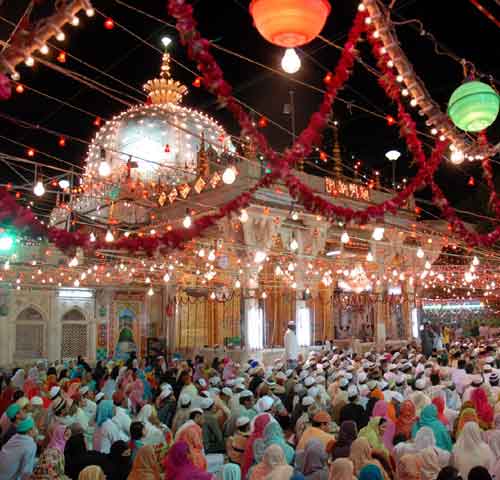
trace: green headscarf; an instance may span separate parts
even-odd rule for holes
[[[380,433],[379,427],[382,417],[372,417],[367,426],[361,429],[358,435],[358,438],[363,437],[367,439],[373,449],[376,449],[381,451],[388,455],[389,453],[383,442],[383,439]]]
[[[437,407],[433,404],[424,407],[421,412],[420,418],[415,424],[412,429],[412,437],[414,438],[419,429],[423,427],[428,427],[433,431],[436,441],[436,445],[437,447],[450,452],[452,451],[452,442],[449,433],[444,425],[439,421]]]

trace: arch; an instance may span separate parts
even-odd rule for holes
[[[89,336],[88,321],[84,313],[80,308],[74,306],[62,315],[61,320],[61,357],[65,359],[70,359],[78,357],[79,355],[86,357],[89,351]]]
[[[46,348],[46,322],[44,317],[40,310],[32,305],[25,307],[17,314],[15,322],[15,357],[24,359],[41,358],[45,356]]]

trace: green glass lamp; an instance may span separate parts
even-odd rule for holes
[[[454,124],[462,130],[469,132],[477,132],[483,130],[491,125],[495,120],[499,112],[500,104],[500,97],[491,86],[476,80],[472,80],[464,83],[454,91],[450,99],[448,107],[448,114]]]

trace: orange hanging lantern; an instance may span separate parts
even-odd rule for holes
[[[468,181],[468,186],[472,187],[475,186],[475,180],[473,176],[471,176]]]
[[[257,29],[262,36],[269,42],[282,47],[289,48],[299,47],[308,43],[318,36],[323,28],[330,13],[331,7],[329,0],[251,0],[250,11]]]

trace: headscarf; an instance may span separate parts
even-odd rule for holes
[[[93,465],[89,466],[88,466],[81,471],[78,477],[78,480],[105,480],[105,476],[103,471],[100,466]]]
[[[441,465],[440,463],[438,454],[434,448],[428,447],[423,450],[419,453],[421,461],[421,465],[420,467],[422,480],[436,480],[437,477],[441,469]]]
[[[122,454],[130,448],[126,441],[118,440],[111,445],[110,452],[107,456],[113,467],[113,475],[107,475],[107,480],[120,479],[127,479],[128,475],[129,475],[132,468],[132,459],[131,455],[125,456]]]
[[[468,422],[465,425],[453,449],[453,464],[459,471],[463,479],[467,478],[470,470],[476,466],[482,466],[489,468],[493,462],[494,456],[489,446],[481,439],[481,432],[478,424],[474,422]]]
[[[437,396],[432,399],[432,403],[436,406],[438,414],[438,418],[444,425],[448,425],[450,423],[444,413],[445,409],[445,402],[443,397],[441,396]]]
[[[351,445],[350,460],[352,461],[354,468],[354,472],[356,476],[360,473],[361,469],[372,460],[371,454],[372,448],[369,442],[366,438],[362,437],[358,437]]]
[[[421,480],[420,470],[421,466],[421,461],[416,454],[404,454],[399,461],[398,466],[398,480]]]
[[[128,477],[128,480],[161,480],[161,474],[153,446],[148,445],[142,447],[138,450],[133,463],[131,472]]]
[[[407,439],[411,438],[411,431],[412,427],[416,420],[416,410],[415,406],[411,400],[405,400],[401,405],[399,415],[396,421],[396,434],[403,434]]]
[[[11,379],[11,382],[14,387],[19,390],[22,390],[23,388],[24,383],[25,379],[25,371],[22,369],[18,369],[15,373]]]
[[[264,432],[267,425],[273,420],[270,414],[261,414],[255,418],[252,430],[245,447],[245,450],[242,457],[241,469],[242,477],[246,478],[249,470],[253,463],[254,459],[254,445],[255,441],[264,437]]]
[[[455,434],[455,438],[458,438],[464,427],[467,422],[473,422],[479,424],[479,420],[476,412],[474,408],[469,407],[463,409],[458,418],[457,423]]]
[[[220,475],[220,480],[241,480],[241,473],[240,466],[236,464],[232,463],[225,464]]]
[[[417,451],[419,452],[423,450],[428,447],[436,447],[436,441],[434,433],[430,427],[422,427],[417,433],[415,437],[415,446]]]
[[[327,463],[328,457],[323,444],[320,440],[313,438],[306,443],[304,451],[303,467],[300,472],[309,480],[322,480],[328,478],[328,472]]]
[[[365,437],[368,441],[372,448],[383,452],[388,456],[388,451],[380,435],[379,426],[382,419],[381,417],[372,417],[367,426],[360,430],[358,437]]]
[[[349,457],[352,443],[356,439],[357,435],[357,426],[355,422],[351,420],[347,420],[342,422],[338,436],[334,447],[331,455],[333,460],[340,458],[344,458]]]
[[[168,480],[211,480],[211,475],[197,468],[192,462],[189,455],[190,449],[188,444],[184,441],[180,441],[175,443],[170,449],[165,459],[164,465]]]
[[[57,449],[60,453],[64,454],[66,442],[65,435],[66,431],[68,427],[65,425],[60,424],[56,424],[52,430],[50,436],[50,440],[48,444],[48,448],[53,448]]]
[[[451,439],[449,433],[446,428],[438,419],[437,415],[438,415],[436,406],[432,404],[423,408],[419,419],[412,428],[412,435],[415,436],[418,431],[423,427],[427,426],[433,431],[437,446],[447,451],[451,451],[452,447]]]
[[[96,423],[98,427],[103,426],[104,422],[110,419],[114,416],[114,405],[112,400],[102,400],[98,405],[97,409],[96,418]]]
[[[279,445],[283,450],[287,463],[291,465],[295,453],[293,448],[285,442],[283,430],[279,423],[275,421],[270,421],[264,429],[264,434],[263,441],[257,440],[254,444],[254,458],[256,462],[260,461],[266,448],[272,444]],[[263,448],[259,452],[258,446],[262,444]]]
[[[329,480],[354,480],[354,469],[353,462],[347,458],[337,458],[332,464],[330,469]]]
[[[485,391],[481,388],[477,388],[472,391],[471,397],[471,401],[473,404],[479,419],[482,424],[483,428],[488,428],[492,425],[494,418],[494,411],[489,402]]]
[[[382,472],[379,467],[373,464],[369,464],[365,466],[361,469],[361,470],[358,477],[358,480],[383,480],[383,476]]]
[[[284,453],[281,447],[277,445],[270,445],[265,451],[261,462],[252,468],[248,480],[273,480],[278,479],[278,477],[288,480],[291,476],[293,472],[293,469],[287,465]]]
[[[383,436],[383,440],[385,448],[390,451],[393,447],[393,441],[396,427],[393,418],[395,418],[395,413],[393,404],[389,405],[385,400],[378,400],[374,407],[372,414],[372,418],[377,417],[384,418],[387,422],[386,428]]]

